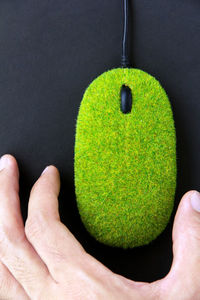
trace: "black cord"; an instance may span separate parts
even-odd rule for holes
[[[128,10],[129,12],[128,1],[130,0],[123,0],[123,9],[124,23],[123,34],[122,47],[122,51],[121,66],[125,68],[129,66],[128,51]]]

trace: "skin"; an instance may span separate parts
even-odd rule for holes
[[[200,213],[193,209],[191,199],[192,195],[199,195],[198,191],[192,190],[186,193],[182,198],[177,211],[173,228],[173,262],[170,272],[163,279],[150,283],[132,281],[114,273],[86,252],[80,244],[60,220],[58,209],[58,197],[60,189],[60,177],[58,169],[51,164],[45,173],[40,176],[31,189],[28,210],[28,216],[24,226],[20,210],[19,187],[19,172],[16,159],[11,154],[6,154],[7,163],[0,172],[0,299],[4,300],[13,299],[23,300],[27,299],[40,300],[53,300],[57,299],[76,300],[104,300],[163,299],[196,300],[200,299]]]

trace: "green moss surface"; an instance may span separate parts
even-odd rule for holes
[[[166,93],[160,84],[154,77],[139,69],[127,68],[118,68],[107,71],[94,80],[85,91],[79,110],[77,120],[74,153],[75,190],[78,208],[81,218],[86,228],[94,238],[105,244],[116,247],[131,248],[147,244],[156,238],[165,228],[169,220],[173,207],[176,185],[176,135],[171,105]],[[120,109],[120,91],[123,84],[128,85],[132,91],[133,103],[131,113],[123,114]]]

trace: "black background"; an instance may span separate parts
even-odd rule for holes
[[[61,189],[59,200],[61,219],[82,244],[86,250],[115,272],[134,280],[151,281],[161,278],[168,273],[172,260],[172,251],[171,234],[173,219],[177,206],[183,194],[190,189],[200,189],[199,173],[200,165],[200,119],[199,115],[200,109],[200,0],[139,0],[131,1],[130,53],[132,67],[140,68],[156,77],[167,91],[173,108],[177,137],[177,160],[178,170],[175,208],[170,223],[164,232],[151,245],[129,250],[115,249],[96,242],[86,231],[80,221],[76,206],[74,187],[74,171],[73,167],[75,132],[75,125],[79,107],[84,91],[91,81],[105,71],[120,66],[122,23],[122,1],[118,0],[55,0],[14,0],[0,0],[0,154],[10,153],[16,157],[20,171],[20,192],[22,211],[25,220],[30,189],[46,165],[53,164],[59,169],[61,177]]]

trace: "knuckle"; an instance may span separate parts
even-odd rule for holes
[[[44,213],[40,211],[41,212],[34,213],[34,215],[28,217],[25,223],[25,232],[28,237],[33,237],[31,238],[37,237],[37,236],[42,234],[44,231],[47,225],[48,220],[48,216]]]
[[[62,252],[64,251],[62,250],[61,250],[52,245],[50,246],[44,245],[45,250],[48,255],[53,258],[53,262],[52,269],[55,275],[61,272],[60,264],[61,265],[62,265],[66,263],[70,259],[68,259],[66,254]]]
[[[1,222],[0,225],[0,245],[1,245],[0,249],[1,251],[3,247],[4,249],[6,245],[15,244],[21,243],[25,241],[25,236],[24,234],[16,224],[15,227],[11,225],[7,225],[3,222]]]

